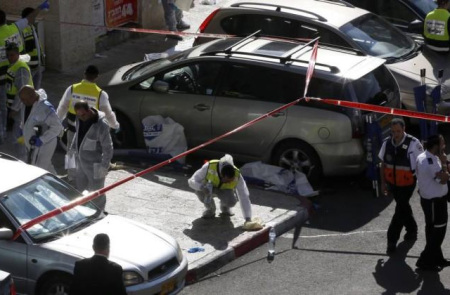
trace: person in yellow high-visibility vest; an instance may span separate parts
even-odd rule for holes
[[[2,10],[0,10],[0,144],[6,139],[7,118],[6,95],[6,74],[9,64],[6,54],[6,47],[7,43],[13,43],[17,44],[20,53],[24,53],[24,45],[21,32],[29,23],[33,23],[36,17],[41,10],[49,9],[49,5],[48,0],[45,0],[31,13],[25,18],[20,19],[14,23],[10,24],[7,24],[6,13]]]
[[[438,7],[434,10],[428,13],[424,21],[424,36],[426,47],[434,51],[438,52],[445,53],[449,52],[450,48],[450,38],[449,31],[450,20],[450,13],[448,10],[450,6],[450,0],[436,0]]]
[[[204,204],[205,208],[202,217],[207,219],[215,217],[216,206],[213,197],[217,197],[220,201],[221,216],[230,216],[235,215],[231,212],[230,208],[235,206],[238,200],[239,200],[244,218],[248,222],[252,220],[252,214],[251,205],[248,188],[238,168],[234,166],[233,159],[230,155],[226,155],[219,160],[212,160],[206,163],[198,170],[194,174],[188,181],[189,186],[194,189],[196,194],[200,201]]]
[[[18,94],[20,89],[26,85],[33,86],[33,83],[30,70],[26,62],[20,58],[19,49],[16,43],[9,43],[6,49],[7,58],[10,64],[7,71],[6,80],[6,93],[7,95],[8,117],[13,120],[11,134],[8,138],[8,142],[15,146],[13,150],[17,158],[24,160],[26,155],[24,143],[23,141],[22,124],[27,118],[31,110],[31,106],[27,107],[22,103]]]

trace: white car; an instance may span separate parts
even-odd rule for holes
[[[42,169],[28,165],[4,154],[0,154],[0,207],[0,258],[2,270],[12,273],[18,294],[56,294],[57,290],[67,293],[71,283],[75,261],[93,256],[92,244],[94,236],[99,233],[107,233],[111,241],[110,259],[123,267],[123,278],[128,294],[176,294],[184,287],[187,268],[187,261],[175,239],[154,228],[122,217],[101,212],[95,205],[89,202],[35,225],[23,232],[16,240],[12,240],[13,234],[20,226],[37,217],[62,206],[79,197],[80,193],[64,181]]]

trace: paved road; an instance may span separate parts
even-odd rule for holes
[[[424,223],[418,195],[414,195],[412,202],[415,215],[419,225],[419,239],[414,244],[401,243],[397,254],[391,257],[385,255],[386,241],[386,230],[395,205],[387,198],[373,198],[371,192],[362,189],[350,178],[328,184],[331,193],[323,195],[321,202],[323,207],[302,230],[298,250],[291,249],[292,231],[277,239],[277,254],[273,263],[266,262],[267,246],[262,246],[213,273],[196,284],[186,287],[181,294],[292,294],[355,294],[422,294],[427,295],[450,294],[450,267],[438,273],[416,271],[415,263],[424,246]],[[450,257],[450,236],[443,242],[444,256]]]

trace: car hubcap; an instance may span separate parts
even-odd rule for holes
[[[280,158],[279,165],[284,168],[293,171],[298,171],[303,173],[307,176],[310,176],[311,172],[314,167],[311,162],[310,158],[305,153],[300,150],[296,149],[292,149],[284,151]]]

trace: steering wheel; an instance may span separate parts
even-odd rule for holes
[[[187,72],[184,72],[179,75],[178,76],[177,86],[178,90],[185,90],[183,89],[184,87],[182,86],[185,86],[186,90],[187,90],[192,93],[197,93],[197,85],[195,81]]]

